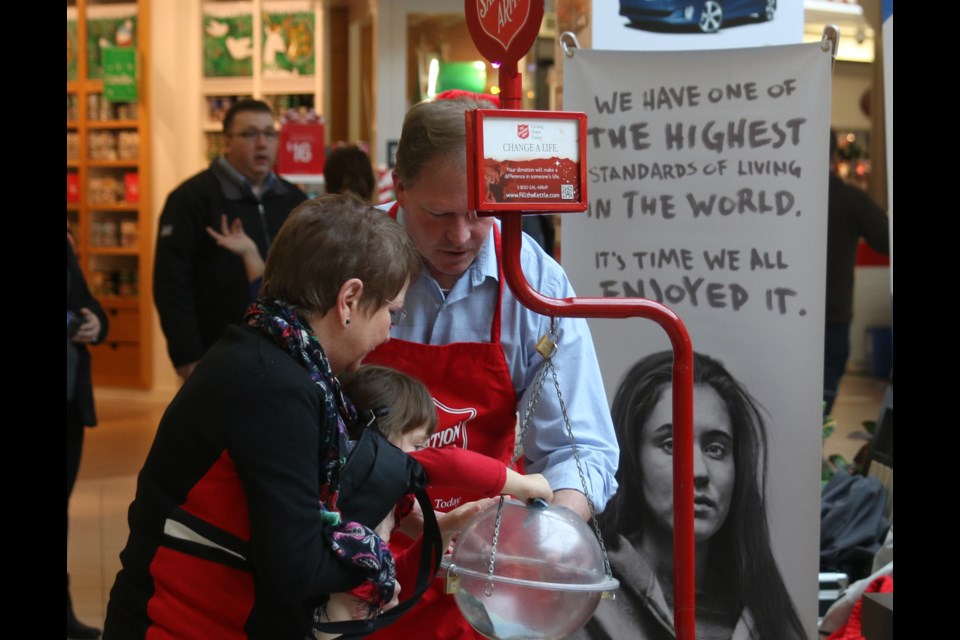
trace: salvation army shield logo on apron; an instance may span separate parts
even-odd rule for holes
[[[450,446],[469,449],[468,425],[477,417],[477,410],[471,407],[460,409],[451,408],[434,398],[433,399],[438,415],[438,427],[434,434],[428,439],[427,446],[435,448]]]

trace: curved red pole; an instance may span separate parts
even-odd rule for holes
[[[693,353],[691,340],[680,318],[669,308],[650,300],[638,298],[597,298],[585,297],[558,299],[545,296],[531,288],[520,266],[522,216],[519,212],[502,215],[502,242],[505,279],[518,300],[530,309],[549,317],[618,318],[643,317],[656,321],[668,335],[674,351],[673,380],[673,420],[674,454],[673,480],[674,496],[674,621],[677,640],[695,640],[695,593],[693,473]]]

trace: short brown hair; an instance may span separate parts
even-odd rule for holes
[[[373,195],[376,182],[370,159],[366,152],[357,145],[347,145],[334,148],[327,156],[323,169],[324,182],[327,193],[342,193],[348,191],[355,194],[365,201],[370,201]]]
[[[244,99],[233,104],[228,110],[223,120],[223,132],[229,134],[236,113],[245,112],[266,113],[272,116],[273,112],[270,106],[263,101],[250,99]]]
[[[373,365],[364,365],[355,372],[348,372],[339,376],[343,392],[354,404],[358,411],[373,411],[385,406],[390,410],[377,420],[378,427],[387,439],[394,442],[404,434],[426,424],[428,436],[436,430],[438,417],[436,409],[428,389],[420,380],[391,368]],[[358,426],[350,435],[354,439],[359,438]]]
[[[466,163],[466,135],[465,112],[474,109],[487,109],[494,108],[493,104],[485,100],[466,98],[422,102],[412,107],[405,116],[397,151],[396,165],[395,169],[399,178],[409,185],[416,179],[425,164],[436,157],[451,156],[459,154],[462,162]]]
[[[302,203],[293,210],[279,231],[268,253],[261,291],[262,296],[281,300],[308,314],[323,314],[333,307],[343,283],[352,278],[359,278],[364,284],[360,304],[364,309],[378,309],[396,296],[407,282],[415,280],[419,276],[421,265],[420,255],[405,229],[387,214],[349,194],[323,195]]]

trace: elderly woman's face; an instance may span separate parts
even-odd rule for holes
[[[709,385],[697,385],[694,389],[694,492],[695,540],[701,542],[707,540],[720,529],[728,514],[734,488],[735,472],[733,449],[733,430],[725,404],[717,392]],[[672,418],[672,397],[670,389],[666,388],[643,427],[640,439],[639,465],[641,490],[647,507],[646,519],[667,531],[673,531],[673,494],[672,475],[673,453]]]
[[[408,281],[393,300],[385,300],[374,310],[359,309],[352,317],[352,325],[343,335],[336,348],[337,352],[344,354],[344,371],[355,371],[359,369],[364,358],[377,347],[390,339],[390,331],[392,324],[391,310],[403,308],[405,296],[409,283]],[[332,368],[335,364],[330,354],[332,347],[327,349]],[[334,373],[340,373],[338,369],[334,368]]]

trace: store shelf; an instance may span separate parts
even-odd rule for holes
[[[281,174],[281,177],[293,183],[299,183],[324,184],[324,178],[322,174]]]
[[[134,388],[151,388],[153,375],[152,302],[149,289],[139,285],[149,280],[150,244],[139,239],[141,230],[151,225],[150,197],[149,94],[149,65],[138,64],[137,95],[133,101],[111,102],[101,79],[88,79],[88,65],[99,64],[100,55],[87,51],[88,47],[115,43],[121,23],[130,19],[130,6],[136,8],[134,45],[140,62],[148,58],[150,26],[150,0],[129,0],[120,4],[98,0],[78,0],[68,3],[68,41],[72,20],[76,21],[76,80],[67,81],[67,151],[79,159],[68,161],[68,193],[83,195],[80,202],[67,202],[67,221],[78,239],[77,255],[89,286],[110,318],[111,328],[104,343],[91,349],[94,384]],[[90,157],[112,157],[123,154],[123,159],[105,160]],[[117,10],[125,16],[113,15]]]
[[[136,168],[140,163],[140,159],[120,159],[116,160],[87,160],[87,166],[91,168]]]
[[[119,202],[115,203],[87,203],[87,209],[91,211],[106,212],[138,212],[140,206],[138,203]]]
[[[99,299],[101,303],[104,307],[129,308],[130,309],[139,307],[139,298],[136,296],[101,296]]]
[[[86,125],[88,130],[103,129],[131,129],[138,128],[139,124],[139,120],[126,120],[104,121],[88,121]]]
[[[251,95],[253,93],[251,88],[252,78],[248,77],[240,77],[236,78],[206,78],[202,80],[201,90],[204,95],[238,95],[236,94]]]
[[[139,256],[139,249],[136,247],[100,247],[92,246],[89,249],[91,255],[110,256]]]
[[[314,77],[310,76],[309,77],[279,78],[263,79],[261,87],[261,93],[267,95],[304,94],[314,93],[315,81]]]

